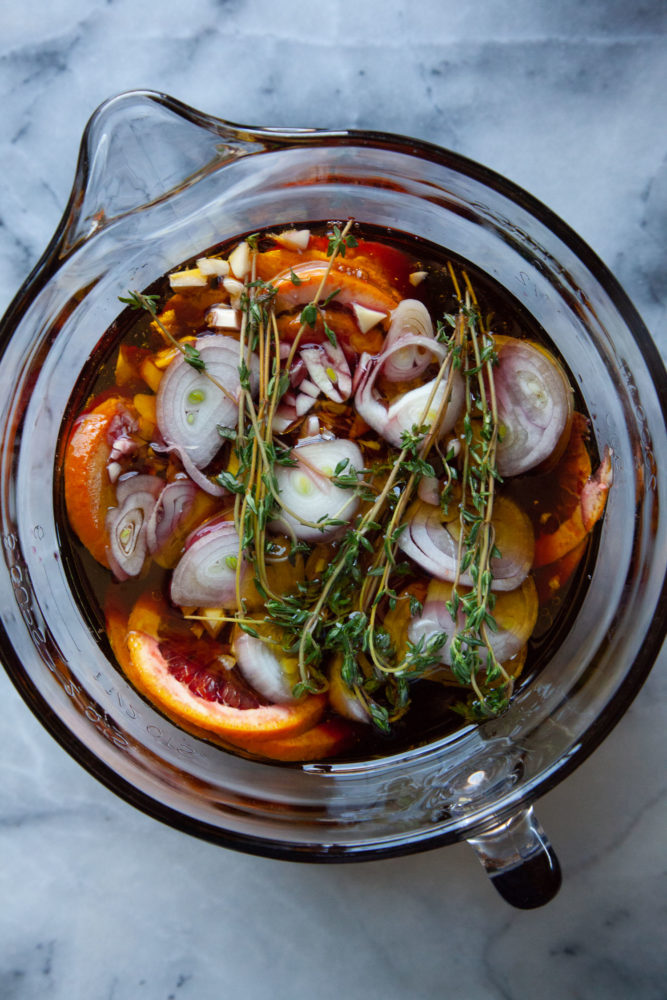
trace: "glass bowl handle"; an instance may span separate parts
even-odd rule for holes
[[[531,806],[513,816],[508,820],[468,840],[495,888],[508,903],[520,909],[532,909],[546,904],[554,897],[560,888],[562,877],[558,859]]]

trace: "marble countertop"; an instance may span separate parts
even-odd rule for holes
[[[549,907],[528,913],[512,910],[495,894],[469,848],[460,845],[412,857],[352,866],[299,866],[232,853],[187,837],[144,816],[97,784],[40,727],[3,673],[0,677],[3,752],[0,761],[0,999],[5,1000],[211,1000],[230,995],[246,1000],[355,997],[493,1000],[583,998],[662,1000],[667,996],[666,877],[667,674],[664,655],[624,718],[590,760],[538,804],[538,813],[560,857],[566,882]],[[416,5],[338,2],[306,5],[292,0],[201,0],[197,5],[139,0],[64,0],[56,5],[39,0],[28,8],[7,4],[0,15],[0,312],[43,252],[67,201],[82,130],[94,107],[113,93],[146,86],[233,121],[280,126],[360,127],[415,135],[475,158],[517,182],[550,206],[591,245],[625,287],[661,348],[667,354],[667,135],[664,94],[667,90],[667,7],[662,2],[486,0],[473,4],[426,0]]]

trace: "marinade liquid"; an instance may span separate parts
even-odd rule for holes
[[[86,363],[68,405],[59,456],[63,554],[82,613],[118,668],[155,707],[189,732],[242,754],[277,761],[364,759],[426,743],[502,712],[520,686],[528,684],[563,635],[594,552],[589,529],[602,512],[610,475],[589,452],[586,411],[556,347],[523,306],[478,269],[415,237],[365,225],[315,222],[296,229],[249,234],[204,250],[144,291],[129,289],[124,308]],[[593,499],[581,517],[581,496]]]

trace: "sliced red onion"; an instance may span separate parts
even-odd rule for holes
[[[411,507],[406,526],[399,537],[398,544],[400,549],[431,575],[441,580],[453,582],[456,578],[458,555],[458,541],[450,531],[451,525],[441,523],[439,508],[419,501]],[[492,591],[512,591],[521,584],[528,574],[532,565],[534,550],[534,536],[529,518],[514,502],[504,498],[496,498],[492,523],[495,534],[495,543],[501,554],[491,560],[490,567],[493,576]],[[469,572],[460,573],[459,582],[464,586],[472,586],[473,582]]]
[[[366,377],[361,381],[355,396],[356,409],[363,419],[378,433],[396,447],[400,447],[403,433],[411,431],[414,426],[430,425],[443,402],[447,380],[446,374],[440,381],[435,392],[427,413],[424,412],[435,384],[435,379],[405,393],[388,406],[374,395],[374,386],[379,372],[390,358],[405,348],[424,348],[442,362],[448,353],[446,347],[435,340],[410,334],[398,338],[371,363],[366,361]],[[463,379],[459,371],[453,370],[450,394],[437,437],[441,437],[453,427],[463,410],[465,394]]]
[[[529,575],[518,588],[498,595],[493,613],[498,625],[498,630],[487,629],[487,637],[491,648],[498,662],[502,663],[512,658],[523,648],[534,630],[538,612],[538,601],[534,580]],[[408,629],[408,639],[416,644],[423,639],[425,644],[438,634],[447,634],[447,640],[440,650],[441,663],[451,666],[451,641],[455,633],[465,627],[465,616],[459,607],[456,626],[445,604],[451,599],[452,587],[434,580],[429,586],[421,614],[412,619]],[[507,622],[509,627],[503,627],[503,622]]]
[[[335,402],[342,402],[348,399],[352,390],[352,380],[348,361],[340,345],[335,346],[327,341],[321,345],[304,348],[300,353],[311,379],[323,394]]]
[[[538,465],[551,455],[570,421],[573,405],[573,393],[561,366],[546,350],[529,342],[507,337],[496,337],[498,364],[494,369],[494,382],[499,418],[503,432],[497,447],[497,464],[500,475],[504,477],[518,475]]]
[[[382,369],[383,377],[391,382],[408,381],[421,375],[431,363],[433,355],[432,350],[406,342],[398,351],[389,351],[392,346],[406,336],[433,339],[433,327],[430,315],[424,304],[418,300],[404,298],[392,313],[389,329],[384,343],[383,354],[387,356]]]
[[[340,534],[341,526],[333,525],[320,528],[303,524],[294,514],[312,523],[333,519],[349,522],[356,512],[359,502],[355,491],[335,486],[330,480],[340,463],[347,462],[342,474],[348,474],[353,468],[359,472],[365,467],[361,450],[354,442],[333,438],[298,446],[292,450],[291,456],[299,461],[296,467],[276,466],[275,472],[281,499],[289,510],[273,521],[271,526],[273,530],[292,532],[301,540],[326,540]]]
[[[191,507],[197,494],[197,489],[194,483],[187,479],[177,479],[164,486],[159,496],[146,525],[146,534],[148,551],[152,554],[158,551],[163,547],[179,526]]]
[[[235,634],[232,647],[237,660],[238,668],[246,681],[271,704],[289,704],[298,701],[293,694],[293,688],[298,680],[298,672],[291,672],[286,669],[286,657],[279,657],[277,646],[245,633],[239,629]]]
[[[239,538],[234,522],[225,520],[217,520],[198,529],[187,539],[185,550],[172,575],[170,594],[172,600],[176,605],[200,607],[234,607],[236,603],[236,578],[239,549]],[[242,575],[246,568],[246,561],[242,559]]]
[[[110,540],[107,554],[110,566],[117,579],[121,581],[137,575],[141,572],[147,555],[146,526],[164,484],[158,477],[140,474],[133,474],[119,480],[116,489],[117,506],[108,510],[105,523]]]
[[[168,366],[158,388],[156,403],[157,424],[168,448],[178,452],[182,459],[198,469],[202,469],[212,460],[223,443],[217,426],[235,428],[238,418],[237,401],[240,394],[239,361],[239,343],[232,338],[222,335],[210,334],[197,338],[195,346],[206,367],[206,371],[225,387],[230,396],[224,394],[206,375],[193,368],[180,353]],[[257,391],[258,360],[253,356],[249,364],[251,390]]]

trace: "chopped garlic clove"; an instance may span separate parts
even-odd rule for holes
[[[288,230],[278,234],[273,234],[273,239],[282,246],[288,249],[299,250],[307,249],[311,234],[309,229],[296,230],[292,230]]]
[[[175,272],[169,274],[169,281],[172,289],[176,289],[186,287],[202,287],[208,284],[207,279],[200,271],[198,267]]]
[[[235,309],[219,305],[215,305],[210,308],[206,314],[206,323],[208,327],[218,329],[239,330],[241,324],[239,311]]]
[[[387,318],[387,313],[371,309],[357,303],[352,303],[352,308],[354,312],[357,322],[362,333],[366,333],[381,321]]]
[[[247,242],[243,241],[233,250],[228,259],[233,276],[238,279],[243,279],[250,272],[250,249]]]
[[[417,287],[427,276],[428,272],[424,271],[417,271],[410,274],[408,279],[413,287]]]
[[[228,261],[217,258],[199,258],[196,263],[201,274],[208,276],[224,276],[228,275],[230,268]]]
[[[240,299],[244,289],[244,284],[235,278],[225,277],[223,280],[223,286],[230,296],[232,308],[238,308],[240,304]]]
[[[305,435],[308,437],[312,437],[319,436],[320,432],[320,422],[318,416],[312,415],[307,418],[305,426]]]

